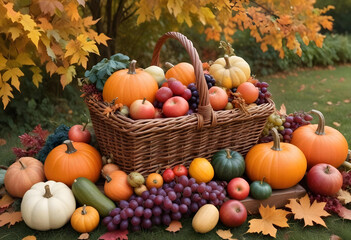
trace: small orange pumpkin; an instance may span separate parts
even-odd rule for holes
[[[251,181],[259,181],[263,179],[274,189],[284,189],[289,188],[295,185],[304,177],[307,167],[307,161],[302,151],[292,144],[286,143],[280,143],[279,136],[277,130],[273,127],[272,132],[274,142],[258,144],[251,148],[247,154],[245,159],[246,167],[246,174]]]
[[[81,233],[87,233],[92,231],[98,226],[100,219],[100,217],[98,211],[94,208],[90,206],[86,206],[84,203],[84,206],[77,208],[74,212],[71,217],[71,224],[74,230]]]
[[[100,153],[96,149],[90,145],[86,143],[80,142],[71,142],[70,140],[66,140],[64,143],[54,148],[48,155],[45,161],[44,165],[44,169],[45,175],[48,180],[53,180],[58,182],[62,182],[70,187],[75,179],[79,177],[83,177],[87,178],[93,182],[96,182],[100,176],[100,172],[102,167],[102,162]]]
[[[32,157],[22,157],[10,166],[7,171],[4,177],[4,184],[7,191],[11,196],[16,197],[22,198],[27,190],[28,190],[36,183],[45,181],[45,177],[43,165],[40,161]]]
[[[102,172],[103,177],[106,179],[104,186],[104,191],[107,197],[114,201],[127,200],[131,197],[133,193],[133,189],[128,183],[127,179],[128,175],[123,171],[119,170],[115,171],[114,171],[108,175]]]
[[[146,180],[146,185],[148,189],[151,189],[153,187],[159,188],[163,186],[163,180],[162,176],[158,173],[153,173],[149,174]]]
[[[195,158],[191,163],[189,167],[189,175],[195,179],[197,183],[205,182],[206,183],[212,180],[214,176],[214,170],[211,164],[207,159],[203,158]]]
[[[176,65],[175,66],[168,62],[166,62],[165,65],[169,68],[165,75],[166,79],[173,78],[174,78],[183,83],[183,85],[187,86],[191,83],[195,83],[196,78],[195,75],[194,69],[192,65],[186,62],[183,62],[179,63]]]
[[[348,153],[348,145],[347,141],[343,135],[337,130],[331,127],[325,125],[325,120],[323,115],[320,111],[316,110],[312,110],[311,113],[316,114],[320,120],[318,124],[311,124],[300,127],[294,131],[291,143],[298,147],[305,154],[309,168],[319,163],[326,163],[331,165],[337,168],[346,160]]]
[[[119,166],[113,163],[108,163],[106,164],[102,167],[102,171],[106,174],[108,175],[114,171],[119,170],[121,169],[118,167]]]
[[[147,98],[145,99],[152,103],[153,103],[155,99],[155,95],[158,89],[158,84],[154,77],[147,72],[140,68],[136,69],[136,60],[132,60],[130,64],[129,69],[125,69],[117,71],[110,76],[107,80],[104,86],[102,95],[104,101],[110,102],[116,98],[116,103],[121,103],[129,107],[135,100]]]

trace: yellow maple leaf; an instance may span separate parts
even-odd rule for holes
[[[22,29],[21,29],[17,27],[9,27],[8,32],[11,33],[11,37],[14,42],[23,32]]]
[[[305,196],[299,199],[289,199],[290,202],[286,205],[285,206],[285,207],[290,208],[293,214],[295,219],[304,219],[305,226],[309,225],[310,226],[314,226],[313,222],[314,222],[323,226],[326,227],[326,225],[324,221],[323,221],[321,217],[325,216],[329,216],[330,214],[324,210],[324,208],[326,204],[326,202],[320,202],[314,201],[311,206],[309,195],[307,193]]]
[[[101,18],[94,20],[93,20],[92,16],[89,16],[83,19],[83,25],[86,27],[90,27],[88,26],[95,25],[100,19]]]
[[[39,87],[39,83],[43,82],[42,81],[41,69],[39,67],[35,66],[31,67],[30,69],[33,73],[32,80],[34,84],[37,88]]]
[[[78,4],[75,2],[69,2],[65,7],[66,13],[67,11],[68,16],[70,16],[71,21],[77,21],[81,18],[78,11]]]
[[[24,73],[18,68],[8,68],[8,69],[3,75],[3,81],[6,82],[10,79],[11,79],[11,85],[12,85],[19,91],[20,91],[19,88],[20,83],[18,77],[24,76]]]
[[[4,57],[1,52],[0,54],[0,71],[6,68],[7,59],[5,58]]]
[[[4,110],[5,109],[10,100],[10,97],[13,98],[12,89],[12,87],[7,82],[3,82],[0,76],[0,97],[2,98],[2,102],[4,106]]]
[[[347,191],[343,190],[339,190],[338,194],[337,192],[337,197],[343,204],[347,204],[351,202],[351,194]]]
[[[63,88],[71,82],[72,82],[73,77],[75,77],[76,73],[75,66],[72,65],[67,68],[63,67],[62,66],[57,69],[57,73],[61,75],[60,80],[61,84]]]
[[[4,4],[4,8],[5,7],[7,11],[7,15],[11,20],[13,22],[17,22],[19,19],[21,15],[21,14],[13,10],[13,8],[14,4],[10,2],[6,4]]]
[[[286,215],[290,213],[289,212],[284,210],[278,209],[275,208],[275,206],[271,207],[269,206],[265,207],[264,208],[262,204],[259,209],[260,214],[262,218],[263,219],[251,219],[249,222],[249,228],[248,233],[258,233],[262,232],[262,234],[267,235],[269,235],[275,238],[276,236],[277,229],[272,225],[275,225],[281,227],[288,227]]]
[[[49,74],[50,72],[50,76],[56,72],[58,68],[56,64],[52,61],[48,61],[50,62],[47,62],[46,66],[46,70]]]
[[[18,55],[17,54],[16,61],[16,62],[20,63],[22,65],[35,65],[35,64],[28,53],[24,52],[23,52]]]
[[[94,39],[98,44],[102,44],[106,46],[107,46],[107,42],[106,41],[111,39],[111,38],[107,36],[103,33],[99,33],[101,34],[95,36]]]
[[[184,1],[182,0],[169,0],[167,3],[167,7],[169,12],[175,16],[176,16],[182,11],[182,7],[184,3]]]

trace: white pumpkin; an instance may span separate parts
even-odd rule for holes
[[[147,68],[143,70],[147,72],[151,75],[152,75],[159,85],[160,85],[163,80],[165,79],[165,75],[163,69],[157,66],[153,65],[148,67]]]
[[[40,182],[35,184],[24,194],[21,205],[21,211],[23,220],[30,228],[43,231],[60,228],[68,222],[76,208],[76,202],[73,194],[70,188],[66,185],[64,183],[52,181],[45,182]]]

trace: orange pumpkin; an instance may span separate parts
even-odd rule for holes
[[[153,173],[149,174],[146,180],[146,185],[148,189],[151,189],[153,187],[159,188],[163,186],[163,180],[162,176],[158,173]]]
[[[117,71],[110,76],[107,80],[104,86],[102,95],[104,101],[110,102],[116,98],[116,103],[121,103],[129,107],[135,100],[147,98],[145,99],[152,103],[153,103],[155,99],[155,95],[158,88],[158,84],[156,80],[147,72],[142,69],[136,69],[136,60],[132,60],[130,64],[129,70],[125,69]]]
[[[48,155],[45,161],[44,165],[44,169],[45,175],[48,180],[53,180],[58,182],[62,182],[69,186],[71,186],[74,180],[79,177],[83,177],[87,178],[93,182],[96,182],[100,176],[100,172],[102,167],[102,162],[100,153],[96,149],[90,145],[82,142],[71,142],[70,140],[66,140],[64,143],[54,148]]]
[[[173,78],[177,79],[178,80],[183,83],[183,85],[187,86],[191,83],[195,83],[196,78],[195,75],[194,69],[192,65],[188,63],[184,62],[179,63],[176,65],[175,66],[170,63],[166,62],[165,65],[169,68],[165,75],[166,79]]]
[[[318,115],[319,121],[318,125],[316,124],[311,124],[302,126],[295,130],[293,134],[291,143],[298,147],[305,154],[309,168],[319,163],[326,163],[331,165],[337,168],[346,160],[348,153],[348,145],[347,141],[343,135],[337,130],[331,127],[325,125],[325,120],[323,114],[319,111],[313,110],[310,112]]]
[[[81,233],[87,233],[92,231],[98,226],[100,219],[100,217],[98,211],[93,207],[84,205],[84,206],[77,208],[74,212],[71,217],[71,224],[74,230]]]
[[[128,175],[123,171],[119,170],[115,171],[114,171],[108,175],[102,172],[102,174],[106,180],[104,186],[104,191],[107,197],[114,201],[127,200],[131,197],[133,193],[133,189],[128,183],[127,179]]]
[[[277,130],[273,128],[273,133],[274,142],[258,144],[251,148],[247,154],[245,159],[246,167],[246,173],[251,181],[259,181],[263,179],[274,189],[284,189],[289,188],[295,185],[304,177],[307,167],[307,161],[302,151],[292,144],[286,143],[280,143],[280,141]]]
[[[211,181],[214,176],[214,170],[211,164],[207,159],[203,158],[195,158],[191,163],[189,167],[189,175],[195,179],[197,183],[205,182],[206,183],[210,181]]]
[[[32,157],[22,157],[17,161],[10,166],[7,171],[4,177],[4,184],[7,191],[11,196],[16,197],[22,198],[27,190],[28,190],[36,183],[45,181],[45,176],[44,172],[43,165],[40,161]]]

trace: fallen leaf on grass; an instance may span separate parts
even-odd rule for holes
[[[7,143],[5,139],[0,139],[0,146],[2,146],[6,144]]]
[[[306,86],[303,84],[302,84],[298,90],[298,92],[300,92],[304,90]]]
[[[346,219],[351,220],[351,210],[348,209],[341,205],[340,204],[337,210],[338,210],[338,215],[343,218]]]
[[[346,78],[342,77],[337,81],[342,82],[346,81],[345,80],[345,79]]]
[[[249,228],[248,233],[258,233],[262,232],[262,234],[267,235],[269,235],[275,238],[276,236],[277,229],[272,225],[275,225],[281,227],[288,227],[286,215],[290,213],[289,212],[284,210],[274,208],[276,206],[270,207],[269,206],[265,207],[264,208],[262,204],[259,209],[260,214],[262,218],[263,219],[253,219],[249,221]]]
[[[326,204],[326,202],[322,202],[318,203],[317,201],[314,201],[311,206],[309,195],[307,193],[305,196],[299,199],[289,199],[290,202],[286,205],[285,206],[285,207],[290,208],[293,214],[295,219],[304,219],[305,226],[309,225],[312,226],[314,225],[313,221],[314,222],[321,225],[325,227],[327,227],[325,223],[322,219],[321,217],[326,216],[330,216],[330,214],[324,210],[324,208]]]
[[[328,79],[324,78],[319,82],[323,83],[327,81],[327,80]]]
[[[328,104],[326,105],[332,105],[334,104],[330,101],[325,102]]]
[[[238,240],[231,237],[233,236],[233,235],[230,230],[231,229],[227,230],[222,230],[220,229],[216,231],[217,235],[223,239],[226,240]]]
[[[332,90],[330,89],[326,89],[326,92],[330,93]]]
[[[319,104],[317,102],[313,102],[314,107],[315,106]]]
[[[165,230],[171,232],[175,232],[179,231],[182,227],[182,226],[181,222],[173,220],[170,224]]]
[[[337,127],[340,127],[341,125],[341,124],[337,122],[333,122],[333,125]]]
[[[350,99],[346,99],[342,101],[345,103],[350,103],[351,101]]]
[[[350,203],[351,201],[351,194],[347,191],[343,190],[339,190],[338,194],[337,192],[337,197],[340,201],[341,203],[346,204]]]
[[[128,238],[128,236],[127,236],[129,232],[127,231],[129,230],[118,230],[114,231],[108,232],[99,237],[99,240],[101,239],[102,240],[116,240],[118,239],[123,240],[127,240]]]
[[[23,240],[36,240],[37,238],[33,235],[29,235],[31,236],[27,236],[22,239]]]
[[[4,194],[0,200],[0,210],[4,208],[6,209],[7,208],[14,202],[14,200],[10,195],[6,194],[5,195]]]
[[[338,236],[333,234],[334,235],[331,235],[329,240],[342,240],[342,238]]]
[[[81,240],[88,240],[90,236],[89,233],[83,233],[76,239]]]
[[[21,212],[14,212],[8,213],[10,212],[5,212],[0,215],[0,227],[4,226],[5,224],[9,224],[8,227],[9,228],[17,222],[18,222],[22,221],[22,217]]]

